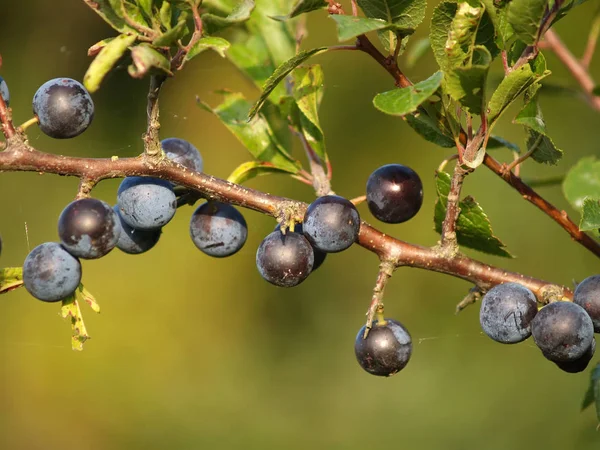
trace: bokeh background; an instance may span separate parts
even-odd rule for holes
[[[197,251],[187,233],[192,207],[179,210],[153,251],[137,257],[115,251],[100,261],[84,261],[84,283],[103,307],[100,316],[85,307],[83,313],[92,338],[81,354],[70,350],[70,326],[58,316],[60,305],[37,302],[22,289],[0,297],[0,449],[15,449],[361,449],[373,447],[415,449],[599,449],[594,411],[578,412],[590,374],[567,375],[545,360],[530,341],[514,346],[500,346],[481,334],[476,306],[454,316],[454,309],[471,285],[448,276],[407,268],[398,270],[386,291],[386,314],[403,322],[414,337],[412,362],[399,374],[386,380],[363,373],[354,358],[353,341],[363,322],[377,270],[376,257],[357,247],[328,257],[326,264],[297,289],[280,289],[261,280],[254,263],[256,247],[275,224],[273,219],[246,210],[250,238],[241,252],[230,259],[214,260]],[[374,94],[393,88],[387,74],[364,54],[339,52],[314,59],[325,67],[326,92],[321,115],[334,172],[333,189],[347,197],[362,195],[368,175],[382,164],[397,162],[414,167],[425,183],[425,205],[415,220],[396,226],[378,225],[383,231],[411,242],[432,246],[438,240],[432,226],[435,167],[452,151],[439,149],[416,136],[403,121],[376,112],[371,103]],[[81,79],[89,63],[86,48],[113,33],[82,1],[0,1],[0,51],[5,61],[0,73],[9,85],[16,123],[30,119],[32,95],[42,83],[59,75]],[[475,196],[489,214],[495,232],[519,258],[510,260],[467,252],[490,263],[568,285],[600,271],[599,261],[490,172],[483,168],[468,178],[464,191]],[[165,85],[162,103],[162,136],[188,139],[202,151],[207,173],[224,178],[249,155],[217,119],[195,106],[195,95],[215,105],[214,89],[229,88],[255,98],[259,92],[225,60],[207,52]],[[31,247],[56,239],[57,216],[76,193],[77,180],[50,175],[2,173],[0,227],[4,244],[1,265],[20,266]],[[31,144],[47,152],[102,157],[136,155],[142,150],[147,80],[135,82],[122,70],[113,74],[96,96],[96,120],[86,134],[68,141],[54,141],[31,128]],[[541,100],[551,134],[566,155],[556,168],[527,162],[522,170],[528,179],[564,174],[581,156],[599,154],[600,118],[579,96],[548,90]],[[580,55],[597,2],[587,2],[556,27],[568,45]],[[311,202],[314,193],[307,187],[285,177],[275,176],[249,181],[251,187]],[[336,43],[333,23],[321,12],[310,15],[306,47]],[[575,86],[568,72],[548,53],[552,85]],[[414,80],[424,79],[436,69],[430,54],[407,74]],[[557,187],[540,188],[543,195],[578,218]],[[118,180],[100,183],[93,194],[114,204]],[[506,119],[496,132],[522,144],[523,131]],[[600,79],[600,56],[591,69]],[[510,160],[509,151],[497,150],[498,158]],[[359,210],[367,221],[373,220],[363,204]]]

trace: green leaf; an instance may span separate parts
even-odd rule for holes
[[[540,29],[548,4],[548,0],[512,0],[508,7],[508,20],[518,38],[530,46],[538,42]]]
[[[98,55],[101,50],[113,40],[116,38],[112,37],[111,38],[107,38],[100,41],[99,41],[90,47],[88,48],[87,55],[91,57]]]
[[[446,52],[446,43],[448,39],[448,36],[453,20],[458,8],[457,3],[448,1],[444,1],[437,6],[434,10],[430,26],[430,41],[434,56],[438,64],[442,70],[447,70],[449,64]]]
[[[598,198],[594,199],[590,198],[586,198],[583,205],[581,222],[578,228],[583,231],[600,230],[600,201]]]
[[[153,7],[154,0],[136,0],[137,3],[145,14],[149,17],[153,16],[152,6]]]
[[[451,148],[456,146],[451,134],[447,134],[442,131],[437,123],[426,114],[413,114],[405,116],[406,123],[426,140],[444,148]]]
[[[271,18],[275,20],[282,21],[288,20],[302,14],[310,12],[327,7],[329,3],[325,0],[298,0],[290,12],[290,13],[284,16],[271,16]]]
[[[527,132],[527,151],[533,151],[531,158],[537,162],[555,165],[562,157],[563,151],[557,148],[547,133],[546,127],[538,101],[540,84],[536,83],[529,88],[525,94],[525,105],[514,120],[515,123],[524,125]]]
[[[323,83],[324,81],[323,72],[320,65],[316,65],[298,68],[293,71],[293,76],[294,84],[292,94],[295,100],[300,113],[300,122],[301,130],[307,141],[311,147],[323,162],[327,160],[326,147],[325,148],[324,134],[319,122],[318,111],[323,95]]]
[[[480,115],[486,102],[485,87],[487,76],[492,58],[486,47],[480,46],[476,46],[474,51],[483,55],[477,58],[481,61],[481,64],[473,65],[469,65],[462,67],[457,67],[446,73],[445,83],[445,89],[448,94],[470,112],[473,114]]]
[[[381,111],[387,114],[401,116],[414,112],[419,106],[433,95],[440,86],[443,77],[443,73],[438,71],[427,79],[411,86],[382,93],[376,95],[373,101],[374,106]]]
[[[22,267],[9,267],[0,269],[0,294],[6,293],[22,286],[23,284]]]
[[[444,50],[447,58],[447,68],[453,68],[461,66],[464,64],[470,65],[472,62],[473,49],[475,45],[475,39],[478,26],[484,11],[484,7],[474,7],[466,2],[459,3],[448,32]]]
[[[505,110],[522,94],[532,85],[549,75],[549,71],[541,69],[542,65],[530,62],[512,71],[505,77],[492,95],[488,105],[488,121],[492,127]]]
[[[196,42],[192,47],[185,57],[186,61],[190,60],[206,50],[211,49],[218,53],[222,57],[226,57],[225,53],[230,47],[230,43],[226,40],[222,38],[218,37],[203,37]]]
[[[542,134],[546,134],[546,125],[541,112],[538,99],[539,95],[537,91],[539,88],[539,84],[535,84],[525,93],[525,105],[516,117],[513,122],[517,124],[520,124],[537,132]],[[535,89],[536,93],[531,94],[532,89]]]
[[[247,118],[250,104],[241,93],[223,92],[224,100],[219,106],[212,108],[207,104],[200,102],[200,106],[206,110],[215,114],[221,121],[249,151],[257,160],[271,163],[275,166],[291,173],[297,173],[301,168],[300,164],[285,151],[277,141],[269,124],[262,115],[255,115],[249,122]]]
[[[233,183],[240,184],[248,180],[259,176],[280,173],[294,174],[298,171],[290,171],[276,166],[271,163],[256,161],[251,161],[242,164],[233,171],[228,178],[228,181]]]
[[[261,95],[257,101],[250,110],[248,116],[249,120],[253,118],[262,106],[269,95],[278,84],[294,69],[312,56],[327,51],[328,47],[319,47],[314,49],[301,52],[278,67],[268,79],[263,87]]]
[[[61,315],[64,319],[68,319],[71,323],[72,333],[72,350],[83,351],[83,345],[90,337],[87,331],[80,308],[80,304],[86,303],[92,308],[94,312],[99,313],[100,309],[94,297],[80,284],[74,294],[62,300]]]
[[[251,14],[255,7],[255,0],[242,0],[231,12],[228,16],[223,17],[210,13],[206,13],[201,16],[205,32],[209,34],[214,34],[214,33],[230,26],[242,23],[246,21],[250,18]]]
[[[388,51],[396,47],[397,43],[397,33],[401,36],[411,35],[424,18],[427,4],[427,0],[358,0],[358,4],[364,12],[366,17],[374,19],[380,19],[394,26],[387,31],[380,31],[378,35],[381,42]]]
[[[336,22],[339,41],[345,41],[354,38],[359,35],[378,30],[385,29],[391,27],[390,23],[380,19],[376,19],[335,14],[328,16]]]
[[[491,149],[501,148],[503,147],[516,152],[520,154],[520,150],[519,146],[511,142],[510,142],[499,136],[491,135],[488,141],[486,149],[490,150]]]
[[[148,44],[144,43],[131,48],[131,55],[134,63],[128,67],[128,73],[134,78],[141,78],[151,71],[156,71],[161,72],[167,75],[172,75],[170,68],[170,64],[166,57],[160,53]]]
[[[492,59],[499,54],[499,50],[494,41],[495,37],[494,25],[488,12],[482,7],[474,8],[467,3],[460,3],[459,7],[456,2],[446,1],[441,3],[435,8],[432,18],[430,29],[430,41],[436,60],[443,71],[448,71],[454,67],[489,64],[485,53],[478,52],[474,53],[475,48],[483,46],[487,49]]]
[[[539,163],[543,163],[552,165],[556,165],[563,155],[563,151],[557,148],[551,138],[532,129],[528,129],[527,151],[533,150],[531,157],[534,160]]]
[[[182,39],[185,35],[189,33],[189,30],[187,26],[187,15],[183,14],[181,18],[176,25],[166,32],[157,37],[152,43],[155,47],[169,47],[175,44],[178,40]]]
[[[597,418],[600,422],[600,363],[598,363],[595,368],[591,370],[589,387],[585,395],[582,405],[581,409],[582,411],[586,409],[593,404],[595,404]]]
[[[478,203],[471,197],[467,197],[459,203],[461,211],[457,219],[456,228],[457,238],[459,245],[497,256],[507,257],[511,258],[512,256],[506,249],[504,244],[494,235],[488,217]],[[436,185],[438,197],[435,206],[434,218],[436,232],[441,233],[443,221],[445,217],[451,181],[451,175],[445,172],[437,172],[436,177]]]
[[[384,20],[384,21],[394,25],[395,29],[406,34],[411,34],[423,20],[425,16],[426,4],[426,0],[358,0],[358,4],[364,12],[366,17]]]
[[[136,35],[121,34],[106,44],[92,62],[87,70],[83,80],[85,88],[91,93],[96,92],[99,88],[101,83],[110,70],[111,70],[128,49],[136,41]]]
[[[228,59],[260,89],[265,84],[267,79],[274,73],[275,67],[271,59],[268,48],[262,36],[253,34],[246,34],[243,38],[233,42],[227,54]],[[279,95],[273,94],[277,101],[285,92],[281,89]]]
[[[407,68],[411,68],[415,66],[418,61],[431,49],[431,44],[428,36],[417,40],[412,43],[411,44],[405,56],[405,65]]]
[[[85,3],[95,12],[108,24],[114,29],[121,33],[134,32],[138,33],[124,21],[122,11],[120,8],[116,11],[114,10],[110,0],[96,0],[94,1],[86,1]]]
[[[563,183],[563,192],[566,198],[573,207],[578,210],[582,210],[585,198],[600,198],[600,161],[593,156],[580,159],[578,163],[570,169]]]

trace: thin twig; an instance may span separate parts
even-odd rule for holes
[[[366,195],[361,195],[350,200],[350,202],[354,204],[355,206],[362,203],[366,201],[367,198]]]
[[[159,132],[160,128],[159,115],[159,94],[166,77],[161,75],[152,75],[151,77],[149,90],[147,98],[147,130],[144,136],[144,155],[152,160],[154,160],[160,156],[162,151],[160,141]]]
[[[459,204],[463,181],[469,172],[463,168],[460,164],[456,164],[450,186],[449,193],[447,199],[446,215],[442,224],[442,228],[440,246],[442,253],[450,257],[452,257],[458,253],[458,248],[456,230],[456,222],[460,213],[460,208]]]
[[[325,171],[320,157],[316,153],[302,132],[298,132],[297,134],[307,155],[311,170],[312,182],[314,188],[317,196],[324,196],[332,193],[330,180]]]
[[[545,41],[548,46],[568,69],[581,87],[590,105],[595,109],[600,111],[600,97],[593,95],[593,91],[596,85],[594,81],[591,77],[586,67],[572,54],[559,37],[554,30],[549,30],[545,36]]]
[[[501,177],[521,194],[522,197],[537,207],[557,223],[570,234],[572,238],[590,251],[596,256],[600,257],[600,244],[583,232],[579,230],[578,226],[571,220],[565,211],[558,210],[557,208],[542,197],[537,193],[520,178],[511,172],[504,171],[502,164],[486,153],[484,163],[488,168]]]
[[[380,263],[378,275],[375,286],[374,286],[372,299],[370,305],[366,314],[367,316],[366,326],[363,338],[366,339],[371,328],[375,314],[379,311],[383,312],[383,300],[385,288],[394,271],[394,265],[386,261]]]
[[[581,59],[581,63],[584,68],[588,70],[595,51],[598,39],[600,35],[600,7],[595,14],[595,18],[592,24],[584,53]]]

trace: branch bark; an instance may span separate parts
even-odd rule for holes
[[[40,152],[23,141],[12,140],[5,151],[0,152],[0,171],[23,171],[73,176],[94,184],[105,179],[132,176],[143,176],[158,177],[193,190],[205,197],[251,209],[284,220],[293,217],[300,222],[308,205],[302,202],[268,194],[201,173],[193,172],[165,158],[155,164],[148,162],[145,157],[106,159],[69,157]],[[542,280],[494,267],[464,256],[458,255],[452,258],[443,257],[438,250],[408,243],[389,236],[362,222],[357,244],[376,254],[382,262],[390,263],[395,267],[415,267],[447,274],[469,281],[484,290],[501,283],[510,282],[517,282],[527,287],[540,296],[550,283]],[[572,292],[567,288],[561,287],[566,298],[572,298]]]

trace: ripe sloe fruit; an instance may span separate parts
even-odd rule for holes
[[[334,195],[326,195],[318,198],[310,204],[305,214],[303,224],[304,234],[312,245],[319,250],[329,253],[339,252],[344,250],[351,246],[357,239],[360,227],[360,216],[354,205],[348,200],[342,197]]]
[[[10,93],[7,84],[4,79],[0,76],[0,95],[4,100],[7,106],[9,106],[10,100]]]
[[[203,252],[208,255],[215,257],[225,257],[233,255],[241,249],[246,241],[248,232],[247,228],[247,224],[242,214],[235,208],[231,205],[214,201],[209,201],[199,206],[192,216],[190,223],[190,234],[195,245]]]
[[[379,168],[372,173],[367,181],[366,192],[368,208],[376,218],[386,223],[402,223],[414,217],[421,208],[423,201],[423,186],[418,174],[410,168],[399,164],[389,164]]]
[[[162,141],[161,145],[167,157],[173,161],[182,165],[191,170],[198,172],[203,172],[203,159],[197,148],[187,141],[177,138],[167,138]]]
[[[579,373],[585,370],[589,364],[595,353],[596,343],[594,338],[591,345],[588,349],[583,356],[574,361],[562,362],[554,362],[558,367],[564,371],[570,373]]]
[[[23,267],[23,279],[26,290],[37,299],[48,302],[59,301],[73,294],[81,282],[81,266],[79,260],[68,252],[59,243],[45,243],[36,247],[27,255]]]
[[[326,253],[317,249],[313,247],[314,258],[314,262],[312,270],[313,272],[320,267],[323,263],[327,255]],[[295,223],[293,232],[303,234],[303,225],[300,223]],[[277,224],[274,231],[280,231],[282,225]],[[288,232],[292,231],[288,229]]]
[[[505,283],[494,287],[488,291],[481,302],[480,317],[480,323],[483,330],[489,337],[498,342],[509,344],[521,342],[528,338],[531,334],[531,323],[538,310],[535,295],[528,288],[516,283]]]
[[[262,277],[269,282],[275,285],[283,287],[290,287],[295,286],[304,281],[313,269],[314,259],[313,248],[305,237],[300,233],[289,232],[284,235],[278,230],[269,234],[262,242],[257,250],[256,259],[256,265]]]
[[[162,233],[162,229],[160,228],[149,230],[141,230],[133,228],[124,221],[119,213],[118,204],[113,208],[118,218],[121,228],[121,232],[115,247],[119,248],[122,251],[129,254],[140,254],[149,250],[155,246],[159,239]]]
[[[582,357],[591,345],[594,337],[594,327],[591,319],[584,309],[575,303],[561,301],[548,304],[538,312],[531,324],[532,334],[535,342],[546,358],[554,362],[561,362],[574,361]]]
[[[584,308],[593,321],[595,332],[600,334],[600,275],[593,275],[580,282],[575,290],[573,298],[573,302]]]
[[[117,197],[120,215],[127,224],[136,229],[146,230],[160,228],[168,223],[173,217],[177,208],[177,201],[170,182],[156,178],[140,177],[128,177],[123,180],[118,189]]]
[[[382,324],[378,321],[374,321],[371,329],[366,339],[363,338],[366,326],[363,326],[358,333],[355,340],[355,353],[358,362],[364,370],[371,374],[379,376],[391,376],[395,374],[405,367],[409,361],[412,353],[412,340],[410,335],[406,328],[400,323],[394,320],[386,318]]]
[[[33,98],[33,112],[38,118],[41,131],[52,138],[61,139],[74,137],[84,132],[92,122],[94,114],[94,104],[90,95],[83,85],[77,81],[69,78],[56,78],[45,83],[38,89]]]
[[[72,202],[62,211],[58,223],[58,232],[62,245],[74,256],[86,259],[95,259],[104,256],[114,248],[119,238],[121,231],[121,226],[116,214],[108,204],[100,200],[89,198],[83,198]]]

